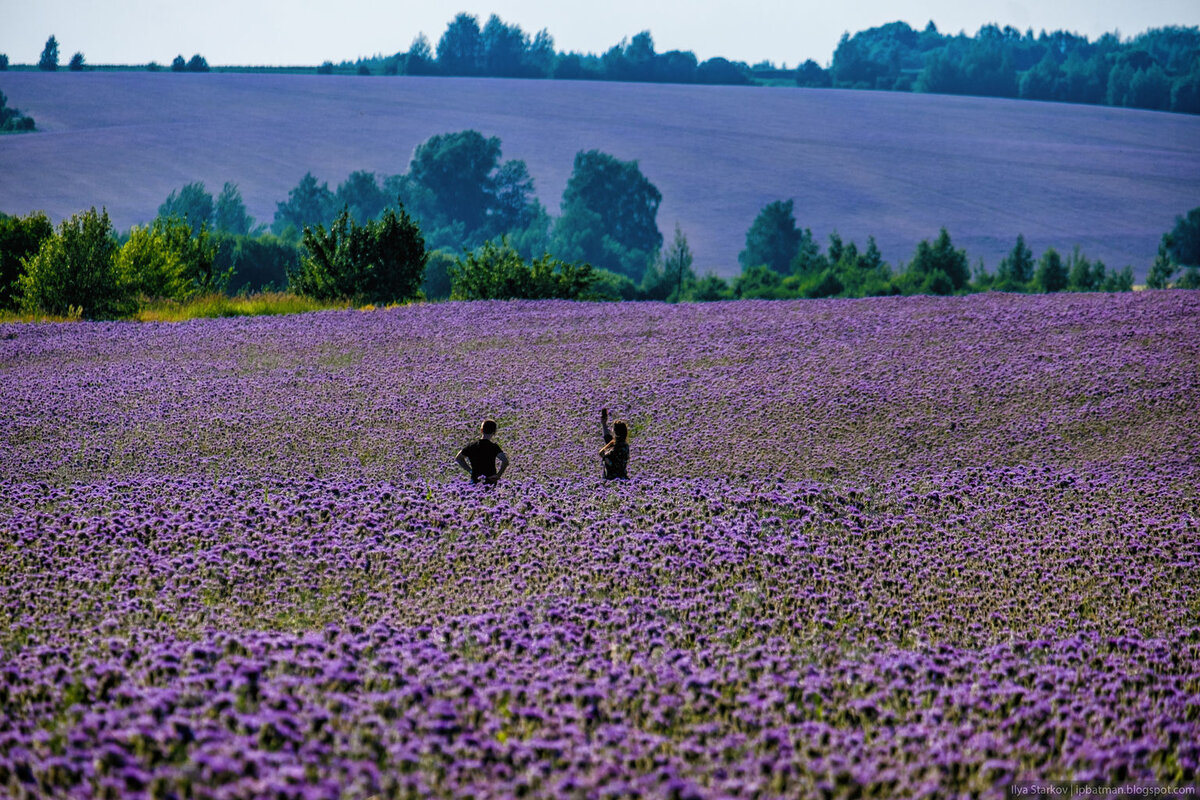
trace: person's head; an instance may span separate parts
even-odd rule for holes
[[[494,435],[497,430],[497,423],[491,419],[485,419],[482,423],[480,428],[482,436],[486,438]]]
[[[616,440],[621,441],[625,441],[628,436],[628,428],[627,423],[623,420],[618,420],[613,423],[613,433]]]

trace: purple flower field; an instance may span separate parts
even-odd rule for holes
[[[657,222],[669,241],[676,221],[690,240],[697,272],[735,276],[748,229],[765,204],[794,197],[796,220],[825,246],[832,231],[863,248],[872,235],[892,266],[912,259],[918,241],[935,238],[944,225],[956,244],[994,273],[1021,233],[1037,255],[1052,246],[1065,256],[1077,243],[1085,254],[1118,271],[1129,264],[1143,281],[1164,233],[1196,204],[1200,177],[1200,116],[992,98],[838,90],[497,79],[122,72],[48,73],[11,71],[0,76],[0,87],[14,104],[36,119],[40,132],[0,139],[0,212],[22,215],[41,208],[57,221],[92,206],[106,207],[119,231],[152,220],[169,193],[197,180],[216,194],[227,180],[238,184],[251,216],[269,225],[277,207],[308,171],[334,188],[356,169],[391,175],[407,172],[415,147],[431,136],[470,128],[502,139],[504,158],[525,160],[542,202],[555,217],[577,151],[596,149],[633,161],[664,196]]]
[[[171,324],[0,325],[0,794],[20,798],[592,798],[999,797],[1014,779],[1196,782],[1200,750],[1200,294],[1183,290],[1116,295],[1008,296],[705,304],[462,303]],[[498,487],[471,486],[451,459],[488,414],[513,465]],[[596,410],[604,404],[631,423],[631,482],[601,481]]]

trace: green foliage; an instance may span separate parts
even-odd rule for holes
[[[259,236],[228,234],[218,234],[215,239],[214,271],[219,275],[229,275],[226,291],[237,294],[266,291],[279,291],[288,285],[288,274],[299,268],[300,252],[298,247],[269,234]]]
[[[657,227],[656,216],[662,197],[660,192],[641,172],[636,161],[621,161],[610,155],[594,150],[578,153],[562,199],[562,214],[554,230],[552,252],[565,260],[588,263],[639,280],[662,244],[662,236]]]
[[[994,287],[998,291],[1019,292],[1028,290],[1034,275],[1035,263],[1032,252],[1026,243],[1023,235],[1019,234],[1013,249],[1000,263]]]
[[[942,228],[937,239],[931,245],[926,239],[919,243],[913,260],[909,263],[905,277],[905,287],[907,291],[914,291],[924,294],[950,294],[966,289],[970,276],[969,266],[965,251],[954,248],[947,230]]]
[[[187,70],[187,63],[181,55],[177,55],[173,60],[171,66],[171,71],[176,72],[183,72]]]
[[[423,295],[430,300],[443,300],[450,298],[452,286],[450,270],[455,261],[455,257],[444,251],[437,250],[429,252],[426,263],[424,278],[421,289]]]
[[[7,71],[9,67],[9,59],[7,55],[8,54],[0,53],[0,71]]]
[[[186,67],[187,71],[192,72],[209,72],[209,66],[205,58],[199,54],[195,54],[188,60]]]
[[[764,263],[747,267],[734,281],[732,287],[733,295],[740,299],[781,299],[791,296],[796,296],[783,287],[783,277]]]
[[[332,223],[328,231],[320,224],[305,229],[303,237],[304,254],[298,268],[289,276],[291,288],[299,294],[319,300],[344,299],[359,303],[381,304],[406,301],[416,296],[424,276],[426,256],[425,243],[420,229],[403,208],[398,211],[389,207],[379,220],[370,220],[361,225],[355,222],[348,210],[343,210]]]
[[[1188,266],[1200,266],[1200,207],[1191,209],[1185,216],[1177,217],[1173,228],[1169,234],[1168,252],[1177,264]]]
[[[478,75],[482,70],[484,55],[484,45],[477,18],[467,13],[459,13],[453,19],[437,45],[437,59],[440,70],[447,75]]]
[[[796,71],[796,84],[801,87],[820,88],[829,88],[832,84],[832,78],[829,71],[822,69],[813,59],[807,59]]]
[[[150,226],[132,228],[128,239],[116,254],[116,266],[121,279],[133,294],[149,298],[183,300],[192,293],[194,285],[186,274],[183,258],[186,254],[178,252],[178,238],[171,236],[171,226],[187,225],[175,218],[164,219],[160,217]],[[190,238],[190,229],[186,233]]]
[[[206,226],[202,226],[197,232],[187,221],[175,216],[157,218],[154,223],[154,231],[162,237],[166,247],[173,253],[179,262],[182,275],[189,285],[188,293],[222,291],[226,290],[230,276],[228,272],[217,271],[215,260],[216,246]]]
[[[213,214],[215,229],[219,232],[237,235],[248,235],[254,226],[254,220],[248,214],[237,184],[226,182],[215,203]]]
[[[23,306],[29,312],[66,316],[80,315],[89,319],[115,318],[127,315],[134,310],[135,304],[130,289],[122,280],[116,266],[117,243],[106,211],[98,212],[94,208],[63,221],[55,232],[44,240],[38,252],[25,262],[25,272],[18,280]]]
[[[546,254],[528,263],[505,241],[498,243],[489,241],[475,251],[460,257],[450,269],[452,285],[451,298],[458,300],[503,299],[590,299],[593,280],[592,265],[567,263]]]
[[[335,196],[326,183],[319,184],[311,173],[306,173],[297,186],[290,191],[287,201],[277,203],[277,208],[271,231],[277,235],[284,236],[289,228],[298,233],[311,226],[324,225],[333,218],[337,205]]]
[[[1172,235],[1168,233],[1163,236],[1160,242],[1155,260],[1152,264],[1148,274],[1146,286],[1151,289],[1165,289],[1169,287],[1172,278],[1178,269],[1178,265],[1172,257],[1171,252],[1174,244]]]
[[[58,44],[55,36],[51,35],[47,41],[40,56],[38,64],[38,68],[43,71],[56,71],[59,66],[59,59]]]
[[[677,222],[672,243],[661,253],[657,262],[648,267],[641,283],[641,295],[647,299],[678,302],[684,298],[691,286],[695,284],[697,278],[692,268],[693,256],[686,238]]]
[[[732,292],[727,282],[715,274],[709,273],[702,277],[685,293],[683,300],[697,302],[710,302],[728,299],[732,298]]]
[[[53,228],[48,217],[43,212],[35,212],[23,217],[0,215],[0,309],[14,309],[18,303],[17,280],[23,271],[23,262],[37,253],[43,242],[53,234]]]
[[[335,67],[331,61],[325,61],[316,68],[316,73],[320,75],[332,75]]]
[[[530,248],[544,249],[549,220],[534,194],[534,185],[524,162],[519,160],[500,161],[501,151],[500,139],[485,136],[473,130],[433,136],[416,149],[407,175],[389,179],[385,182],[388,189],[398,194],[420,222],[432,246],[454,249],[475,247],[488,239],[508,235]]]
[[[592,273],[593,281],[588,299],[607,301],[625,301],[646,299],[644,291],[637,286],[626,276],[603,269],[594,269]]]
[[[0,90],[0,133],[21,132],[27,132],[35,130],[35,124],[33,118],[25,115],[18,108],[7,106],[7,96]]]
[[[1181,289],[1200,289],[1200,267],[1191,266],[1186,268],[1183,274],[1175,284],[1175,287]]]
[[[356,171],[351,173],[343,183],[338,186],[335,196],[337,204],[348,209],[353,219],[360,224],[377,217],[390,200],[381,187],[374,173],[363,171]]]
[[[1062,291],[1068,288],[1069,280],[1068,270],[1059,253],[1053,248],[1048,248],[1040,258],[1034,276],[1034,283],[1038,290],[1045,293],[1050,293]]]
[[[82,52],[76,52],[69,61],[68,67],[69,71],[77,72],[85,70],[85,60]]]
[[[785,202],[776,200],[764,207],[752,224],[746,235],[746,248],[739,253],[738,261],[744,269],[764,264],[783,276],[789,272],[792,261],[798,253],[802,236],[797,227],[793,212],[794,201],[790,199]]]
[[[211,194],[207,192],[203,182],[193,182],[182,187],[177,193],[173,190],[158,210],[158,217],[175,217],[186,221],[191,228],[193,234],[198,235],[203,228],[211,226],[214,214],[214,202]]]

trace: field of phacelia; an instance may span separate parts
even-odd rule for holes
[[[0,325],[0,793],[21,798],[572,798],[999,797],[1012,779],[1196,782],[1200,746],[1200,294],[1178,291],[1103,295],[884,299],[700,305],[525,303],[454,304],[172,324]],[[470,486],[451,461],[485,415],[494,417],[513,466],[498,487]],[[605,405],[631,423],[631,481],[602,483],[596,410]]]

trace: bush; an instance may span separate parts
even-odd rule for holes
[[[62,222],[56,232],[44,241],[37,254],[26,262],[26,272],[18,280],[24,308],[31,312],[67,316],[79,315],[91,319],[115,318],[128,315],[134,311],[135,305],[130,287],[122,281],[116,265],[117,245],[106,210],[99,213],[93,207],[90,211],[77,214]]]
[[[129,238],[116,254],[117,269],[121,279],[133,293],[149,298],[183,300],[191,293],[192,283],[185,274],[185,266],[166,229],[166,221],[159,219],[151,226],[132,228]]]
[[[424,276],[426,257],[425,242],[419,228],[406,211],[387,208],[380,219],[358,225],[347,210],[342,210],[326,232],[324,226],[306,227],[303,236],[304,254],[297,269],[289,275],[290,287],[299,294],[319,300],[345,299],[358,303],[382,304],[407,300],[416,296]]]
[[[214,270],[218,275],[230,275],[226,290],[234,294],[253,292],[278,291],[287,286],[289,273],[296,270],[300,261],[300,253],[297,247],[271,235],[258,236],[218,234],[215,238]]]
[[[34,212],[23,218],[0,215],[0,309],[13,309],[18,304],[17,281],[23,270],[23,261],[36,254],[45,240],[53,234],[53,227],[46,215],[41,212]]]
[[[457,261],[450,269],[452,284],[451,298],[459,300],[500,299],[592,299],[592,287],[595,279],[591,265],[567,263],[554,258],[547,254],[526,264],[517,251],[505,240],[498,244],[492,241]]]
[[[455,261],[454,255],[438,250],[429,253],[426,264],[424,279],[422,286],[422,292],[428,300],[444,300],[450,297],[452,286],[450,270]]]

